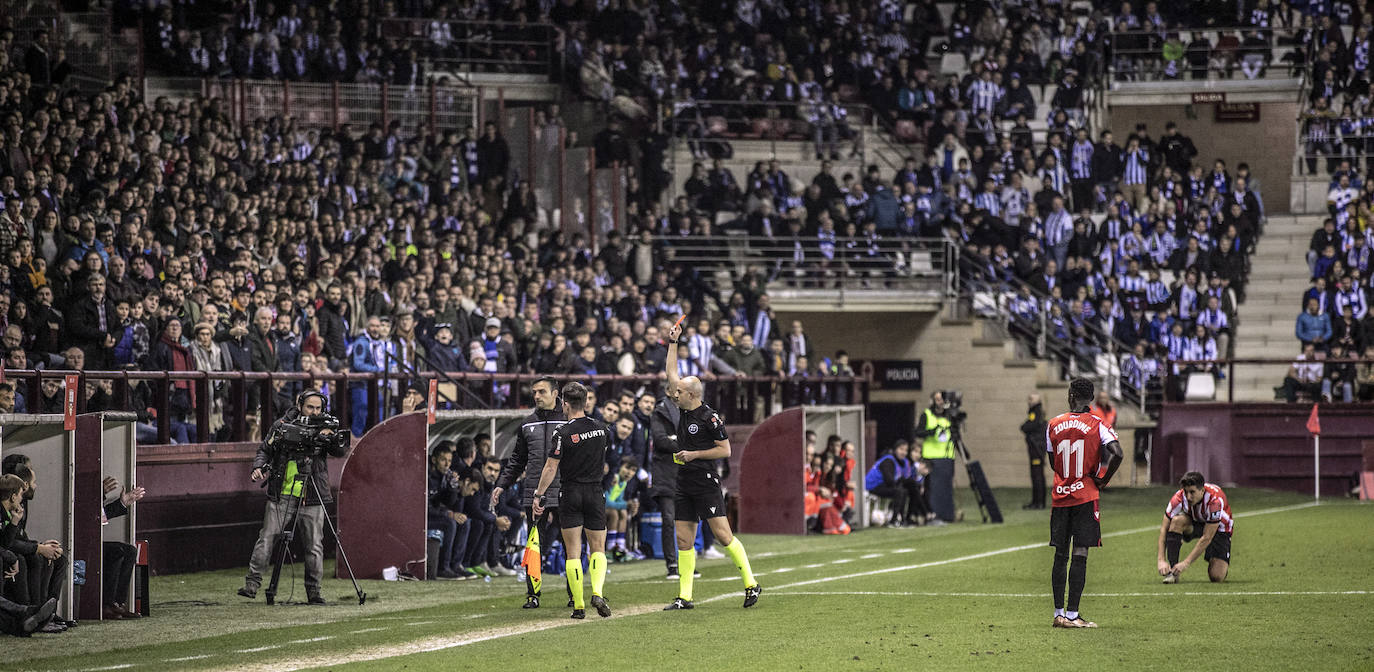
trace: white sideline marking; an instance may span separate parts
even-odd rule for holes
[[[324,656],[284,661],[275,661],[246,666],[234,666],[239,670],[261,670],[265,672],[279,672],[387,659],[419,653],[450,649],[502,638],[541,632],[574,624],[570,619],[561,621],[532,623],[495,630],[479,636],[437,637],[329,657]],[[1045,542],[1000,549],[948,559],[803,581],[769,587],[771,591],[785,591],[791,588],[888,573],[946,565],[1036,548],[1046,548]],[[1263,515],[1309,508],[1317,504],[1309,502],[1303,504],[1267,509],[1236,515],[1242,517]],[[615,618],[626,618],[660,611],[659,607],[646,605],[641,607],[630,608],[616,614]],[[1157,530],[1159,526],[1150,526],[1105,534],[1105,538]],[[739,597],[736,591],[697,601],[698,605]],[[911,552],[916,549],[899,549],[893,552]],[[280,648],[278,645],[251,651]]]
[[[864,560],[869,559],[873,559],[877,558],[882,557],[883,553],[871,553],[863,555],[858,559]]]
[[[422,625],[433,624],[435,621],[422,621],[416,622],[407,623],[406,626],[418,626]]]
[[[350,634],[359,634],[371,632],[384,631],[390,629],[389,627],[377,627],[373,628],[368,628],[359,630],[351,631]]]
[[[216,654],[202,654],[200,655],[190,656],[168,659],[164,659],[164,662],[184,662],[203,659],[212,657]]]
[[[489,615],[484,613],[478,613],[480,614],[475,614],[464,617],[464,620],[470,620],[485,617]]]
[[[889,552],[892,554],[901,554],[913,552],[917,549],[911,548],[901,548],[899,549],[895,549]]]
[[[133,664],[118,664],[120,665],[105,666],[103,667],[87,668],[87,672],[96,672],[100,671],[124,669],[133,667]]]
[[[329,640],[334,638],[334,636],[321,636],[317,637],[290,641],[287,644],[299,644],[316,642]]]
[[[801,568],[805,569],[812,569],[824,567],[826,563],[818,563],[806,565]]]
[[[1291,596],[1374,595],[1374,591],[1358,590],[1349,591],[1253,591],[1231,592],[1196,591],[1174,592],[1146,592],[1084,593],[1084,597],[1172,597],[1180,595],[1191,596],[1225,597],[1230,596]],[[991,593],[969,592],[899,592],[856,591],[772,591],[773,595],[804,596],[883,596],[962,597],[1021,598],[1032,598],[1043,599],[1052,596],[1047,593]]]
[[[831,564],[844,564],[849,563],[855,560],[851,558],[843,558],[836,560],[832,561]]]
[[[272,645],[247,649],[237,650],[236,653],[253,653],[281,648],[283,645],[277,644],[279,645]]]

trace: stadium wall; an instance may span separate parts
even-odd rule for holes
[[[875,387],[870,396],[871,402],[912,403],[918,416],[928,404],[931,391],[957,388],[964,393],[964,408],[969,414],[964,439],[973,457],[980,460],[993,487],[1029,486],[1024,441],[1018,427],[1025,419],[1027,395],[1038,390],[1045,394],[1047,411],[1062,412],[1065,403],[1060,385],[1040,383],[1034,361],[1017,359],[1012,344],[1005,339],[985,336],[981,320],[952,320],[933,313],[779,312],[780,329],[787,330],[792,320],[802,320],[808,336],[817,344],[817,357],[833,357],[837,348],[846,350],[852,360],[922,360],[923,378],[921,390],[880,390]],[[967,487],[966,476],[961,468],[956,470],[956,485]],[[913,427],[900,434],[911,439]]]
[[[1151,462],[1152,481],[1164,484],[1175,483],[1186,471],[1200,471],[1208,480],[1219,484],[1269,488],[1307,493],[1313,490],[1313,441],[1305,426],[1312,408],[1305,404],[1265,403],[1168,403],[1162,409]],[[1374,416],[1362,405],[1327,405],[1320,407],[1322,493],[1327,496],[1341,496],[1348,487],[1351,476],[1361,469],[1362,441],[1374,435]]]
[[[1260,116],[1257,122],[1217,122],[1213,104],[1112,105],[1101,128],[1112,129],[1117,142],[1123,144],[1138,123],[1147,124],[1151,139],[1158,141],[1168,120],[1177,123],[1180,133],[1190,137],[1198,151],[1197,161],[1208,172],[1216,158],[1224,159],[1230,172],[1234,175],[1236,163],[1245,162],[1249,164],[1253,175],[1260,180],[1266,213],[1270,215],[1289,212],[1293,160],[1297,152],[1296,135],[1296,122],[1299,112],[1296,102],[1258,102]]]

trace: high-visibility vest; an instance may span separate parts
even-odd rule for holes
[[[929,408],[925,410],[927,421],[927,426],[932,432],[924,438],[922,446],[922,459],[928,460],[933,459],[954,459],[954,451],[952,442],[951,423],[947,418],[936,416]]]
[[[304,481],[296,479],[299,473],[299,468],[297,462],[293,460],[287,463],[286,472],[283,479],[281,491],[282,495],[298,498],[302,496]]]

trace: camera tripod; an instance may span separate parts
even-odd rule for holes
[[[979,461],[972,459],[968,450],[962,438],[962,420],[956,420],[951,423],[951,436],[953,445],[964,463],[968,474],[970,485],[974,492],[976,500],[979,506],[983,522],[1003,523],[1003,518]]]
[[[269,584],[265,592],[266,605],[274,605],[282,567],[289,553],[289,545],[294,538],[300,519],[300,512],[309,493],[315,493],[315,484],[309,476],[310,462],[309,458],[297,459],[298,470],[295,476],[295,483],[301,487],[291,487],[292,494],[288,506],[288,518],[274,538],[272,553],[273,568]],[[321,503],[321,513],[337,543],[339,557],[343,562],[353,586],[360,606],[364,604],[368,595],[359,587],[334,523],[325,507]]]

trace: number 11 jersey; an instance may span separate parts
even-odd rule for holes
[[[1118,439],[1116,433],[1098,417],[1086,412],[1080,413],[1068,412],[1051,419],[1046,428],[1047,453],[1055,475],[1052,502],[1052,507],[1068,507],[1095,501],[1099,498],[1098,488],[1092,476],[1103,476],[1095,472],[1099,467],[1102,446]]]

